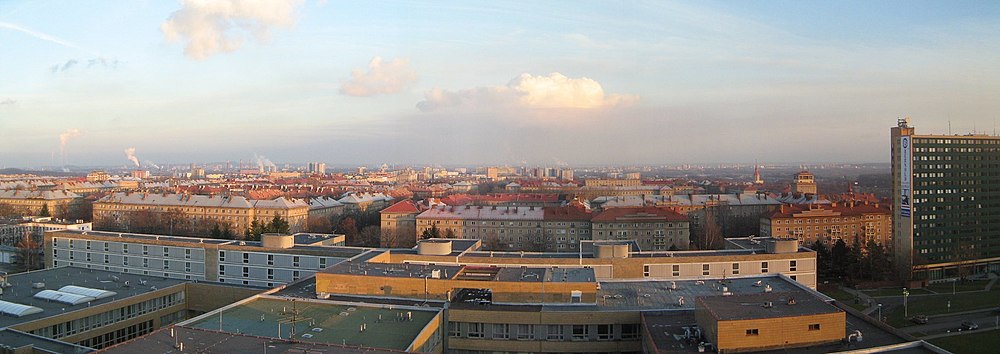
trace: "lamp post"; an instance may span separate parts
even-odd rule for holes
[[[878,321],[881,322],[882,322],[882,305],[880,302],[878,305],[877,303],[878,311]]]
[[[904,304],[904,318],[908,317],[908,311],[907,300],[909,293],[909,291],[904,286],[903,290]]]

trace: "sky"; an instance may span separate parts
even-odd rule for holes
[[[754,162],[888,162],[890,129],[900,117],[909,116],[920,133],[993,133],[1000,119],[1000,1],[529,1],[525,2],[413,1],[220,0],[144,1],[0,0],[0,167],[131,164],[127,149],[144,164],[251,160],[256,154],[277,162],[321,161],[334,164],[402,164],[613,165]]]

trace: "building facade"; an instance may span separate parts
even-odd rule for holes
[[[906,118],[891,129],[891,154],[893,186],[893,240],[896,262],[902,273],[916,279],[936,279],[962,276],[974,273],[1000,272],[1000,203],[996,202],[996,191],[1000,185],[1000,137],[981,135],[918,135]]]
[[[892,230],[891,211],[888,205],[876,203],[872,204],[866,203],[844,202],[845,203],[790,205],[783,205],[777,210],[760,219],[760,237],[794,237],[804,244],[811,244],[819,240],[830,246],[842,239],[850,246],[856,238],[861,245],[871,240],[885,246],[891,246]]]
[[[654,251],[671,250],[687,250],[690,245],[689,219],[671,208],[655,207],[640,207],[636,208],[614,208],[608,209],[598,214],[591,220],[592,228],[592,235],[594,240],[635,240],[641,249]]]

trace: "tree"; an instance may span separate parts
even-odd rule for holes
[[[852,242],[848,255],[847,262],[847,268],[850,272],[848,275],[852,278],[865,279],[869,278],[870,271],[863,262],[864,258],[861,245],[858,237],[855,237]]]
[[[266,231],[267,226],[263,223],[257,220],[253,220],[248,228],[246,232],[246,239],[251,241],[255,241],[260,240],[261,235]]]
[[[701,249],[719,249],[723,248],[724,237],[722,227],[720,223],[720,215],[717,207],[708,207],[703,210],[704,215],[703,222],[700,234],[698,238],[698,247]]]
[[[331,221],[327,218],[322,218],[318,217],[316,218],[309,218],[307,225],[307,229],[309,232],[320,233],[330,233],[333,227]]]
[[[836,278],[841,278],[845,275],[848,264],[848,255],[851,251],[843,239],[838,239],[831,250],[831,264],[832,268],[831,275]]]
[[[831,260],[831,252],[823,241],[817,239],[810,247],[817,255],[817,272],[819,277],[825,279],[833,278]]]
[[[285,234],[290,234],[290,226],[288,222],[276,214],[268,226],[268,232],[274,233]]]
[[[39,212],[39,216],[44,217],[50,217],[51,215],[47,204],[43,203],[40,211]]]
[[[22,238],[15,247],[17,248],[16,263],[20,271],[30,271],[40,269],[42,269],[42,253],[40,244],[34,241],[30,231],[25,231]]]
[[[445,238],[450,238],[448,239],[456,238],[456,236],[453,230],[454,229],[448,228],[450,229],[447,229],[444,235]]]
[[[211,237],[217,239],[222,238],[222,232],[220,227],[218,223],[213,223],[213,225],[211,229]]]
[[[423,239],[440,238],[440,231],[436,226],[436,224],[432,224],[432,227],[429,229],[425,229],[421,235],[422,240]]]
[[[379,244],[381,231],[379,226],[372,225],[363,228],[359,233],[357,240],[355,240],[356,244],[354,244],[355,246],[372,247],[378,247]]]
[[[340,220],[335,230],[335,233],[341,234],[345,235],[346,242],[351,244],[357,240],[359,233],[355,220],[351,217],[345,217]]]

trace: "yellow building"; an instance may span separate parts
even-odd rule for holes
[[[279,198],[271,200],[249,200],[241,196],[224,196],[177,194],[122,193],[112,193],[96,201],[93,206],[94,225],[96,229],[107,230],[140,231],[143,222],[162,223],[154,227],[170,233],[205,234],[213,223],[228,225],[234,233],[241,234],[250,227],[253,221],[267,223],[277,216],[287,221],[291,232],[300,232],[306,228],[310,206],[304,201],[295,199]]]

